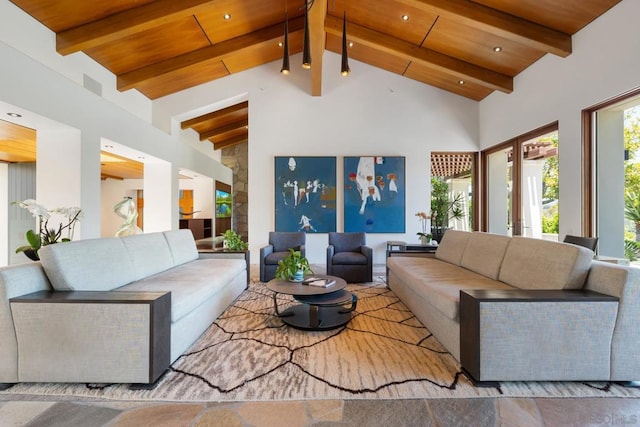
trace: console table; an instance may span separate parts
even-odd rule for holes
[[[402,241],[387,241],[386,257],[395,256],[428,256],[424,254],[432,254],[436,252],[438,246],[428,245],[412,244],[408,244]]]

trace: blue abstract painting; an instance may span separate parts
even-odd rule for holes
[[[336,157],[300,157],[288,156],[286,157],[275,157],[275,231],[304,231],[310,233],[327,233],[336,230]]]
[[[344,232],[392,233],[405,233],[405,200],[406,190],[405,157],[344,157]]]

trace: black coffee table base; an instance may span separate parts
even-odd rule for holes
[[[281,312],[278,309],[276,299],[274,294],[274,301],[276,312],[285,324],[298,329],[307,330],[328,330],[337,328],[343,326],[351,320],[353,311],[355,311],[357,304],[357,296],[346,291],[338,291],[333,294],[339,294],[344,298],[336,298],[337,295],[330,294],[318,296],[294,296],[295,299],[302,303],[288,308]],[[328,296],[333,296],[332,301],[328,301]],[[348,302],[352,303],[350,307],[345,306]]]

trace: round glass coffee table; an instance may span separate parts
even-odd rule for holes
[[[298,329],[309,330],[324,330],[333,329],[344,325],[350,320],[357,305],[357,296],[344,289],[347,283],[341,278],[327,275],[313,275],[314,278],[329,280],[335,280],[334,284],[326,288],[276,279],[271,280],[266,284],[267,288],[274,292],[273,297],[275,312],[286,324]],[[278,294],[292,295],[295,301],[299,303],[282,311],[279,310],[277,299]]]

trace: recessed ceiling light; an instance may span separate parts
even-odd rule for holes
[[[500,46],[495,46],[493,49],[494,52],[500,52],[502,51],[502,47]]]
[[[349,42],[348,45],[349,47],[353,47],[354,45],[354,43],[353,42]]]
[[[278,42],[278,46],[281,47],[283,47],[283,42]]]
[[[11,117],[15,117],[17,118],[22,117],[22,115],[18,113],[17,113],[10,112],[6,114]]]
[[[459,80],[458,83],[460,85],[464,85],[465,83],[465,81],[463,80]]]
[[[229,20],[231,19],[231,15],[228,13],[227,13],[223,15],[224,20]]]
[[[401,16],[401,19],[406,22],[407,21],[409,20],[409,16],[405,14]]]

